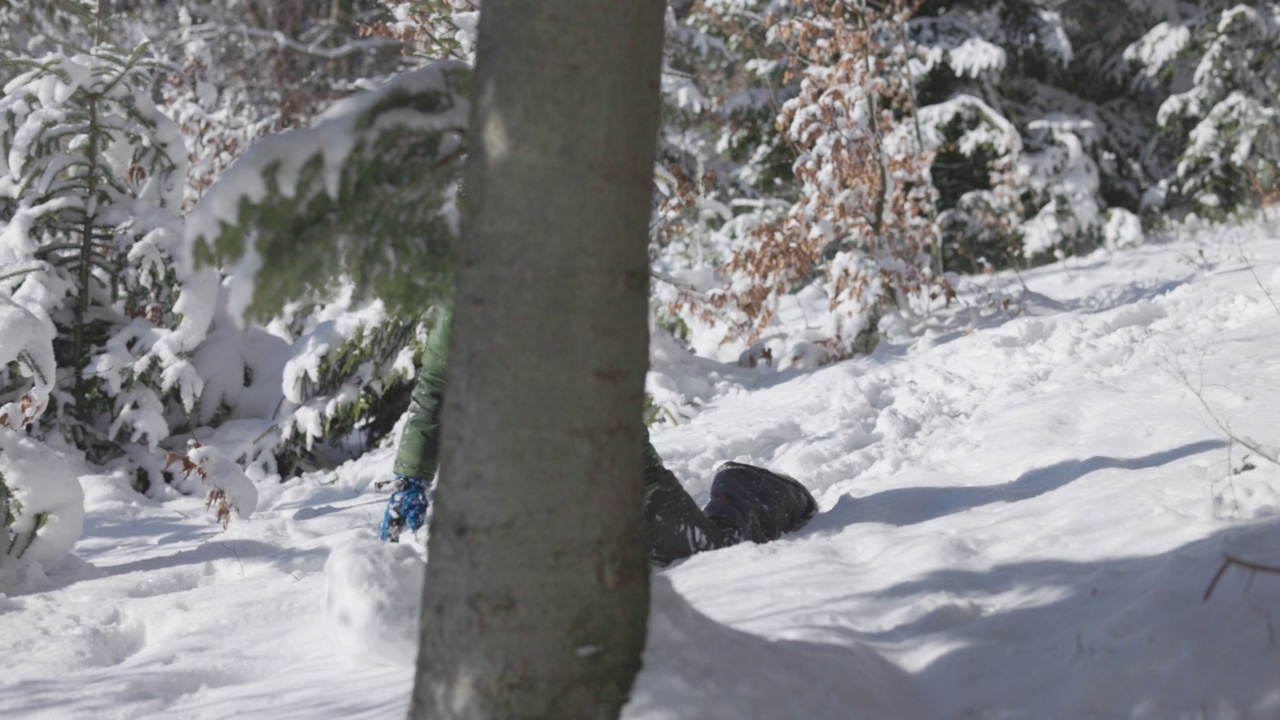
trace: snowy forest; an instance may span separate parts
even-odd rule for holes
[[[775,466],[807,484],[820,508],[809,529],[776,543],[714,551],[654,574],[644,666],[622,716],[628,718],[1275,717],[1280,710],[1273,614],[1279,605],[1280,449],[1273,340],[1280,320],[1280,3],[1161,0],[671,0],[664,5],[659,118],[648,227],[650,361],[642,416],[656,447],[700,503],[719,461]],[[377,543],[393,455],[428,344],[447,321],[462,223],[481,0],[237,0],[201,4],[145,0],[0,0],[0,689],[2,717],[389,717],[409,707],[427,540]],[[1155,478],[1137,488],[1081,485],[1124,472]]]

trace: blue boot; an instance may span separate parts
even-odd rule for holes
[[[425,521],[428,504],[425,481],[418,478],[396,475],[395,488],[390,497],[381,528],[380,539],[389,542],[398,542],[400,535],[407,526],[411,533],[421,528]]]

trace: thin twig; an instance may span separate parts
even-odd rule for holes
[[[1230,425],[1221,419],[1203,396],[1202,389],[1192,385],[1182,368],[1172,373],[1187,387],[1202,405],[1214,423],[1228,438],[1265,459],[1280,466],[1280,459],[1271,451],[1262,449],[1251,441],[1240,437],[1231,430]]]
[[[1246,266],[1258,286],[1262,291],[1278,315],[1280,315],[1280,308],[1272,294],[1259,278],[1252,264],[1247,256],[1242,256]]]
[[[1223,562],[1213,577],[1202,597],[1202,601],[1207,602],[1222,577],[1230,566],[1235,565],[1249,570],[1253,572],[1262,572],[1274,574],[1280,574],[1280,566],[1268,565],[1246,560],[1230,555],[1225,555]]]
[[[1228,453],[1227,474],[1226,476],[1228,487],[1231,493],[1237,519],[1241,519],[1243,515],[1232,477],[1236,474],[1233,460],[1235,439],[1234,437],[1228,436]]]
[[[244,576],[244,566],[243,562],[235,548],[230,546],[225,543],[220,542],[219,544],[226,549],[231,552],[238,562],[240,566],[241,575]]]
[[[282,32],[242,25],[238,26],[210,25],[203,30],[210,35],[219,35],[231,33],[238,33],[248,36],[273,42],[278,48],[291,50],[325,60],[337,60],[357,53],[400,44],[388,38],[376,37],[358,39],[337,47],[327,48],[298,41]]]

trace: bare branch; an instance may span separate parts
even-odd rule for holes
[[[1280,315],[1280,308],[1272,294],[1266,286],[1262,282],[1258,276],[1251,262],[1248,257],[1242,255],[1242,258],[1247,268],[1258,286],[1262,291],[1278,315]]]
[[[1229,423],[1221,419],[1203,395],[1203,388],[1192,384],[1184,371],[1180,368],[1170,371],[1198,400],[1216,426],[1233,442],[1237,443],[1261,457],[1275,464],[1280,466],[1280,459],[1274,451],[1262,448],[1252,441],[1241,437],[1235,434]]]
[[[228,33],[238,33],[243,35],[272,41],[280,48],[289,49],[303,54],[326,60],[334,60],[367,51],[400,44],[392,39],[376,36],[358,39],[337,47],[328,48],[314,44],[304,43],[289,37],[282,32],[241,25],[236,27],[218,26],[201,27],[201,29],[212,35],[218,36]]]
[[[1274,574],[1280,574],[1280,566],[1268,565],[1246,560],[1229,555],[1225,555],[1222,564],[1214,575],[1201,600],[1207,602],[1222,577],[1230,566],[1234,565],[1255,572],[1262,572]]]

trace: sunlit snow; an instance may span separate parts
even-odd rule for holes
[[[702,554],[655,573],[648,649],[625,718],[777,719],[920,718],[1268,718],[1280,716],[1276,631],[1280,576],[1229,567],[1206,599],[1205,592],[1226,556],[1280,565],[1280,469],[1243,444],[1268,452],[1280,442],[1280,223],[1261,222],[1243,227],[1204,227],[1027,271],[990,275],[967,282],[957,303],[886,339],[873,354],[808,370],[791,368],[781,347],[772,365],[738,366],[735,348],[714,359],[692,355],[667,335],[655,336],[649,389],[670,414],[653,431],[654,444],[697,500],[705,500],[716,464],[730,459],[764,465],[800,478],[819,499],[820,512],[806,529],[768,545],[744,545]],[[128,490],[130,477],[79,473],[87,510],[82,538],[61,561],[34,567],[0,599],[0,718],[386,718],[404,715],[411,688],[423,538],[392,548],[375,538],[386,496],[372,485],[391,476],[391,451],[384,448],[327,472],[288,481],[256,477],[257,510],[222,529],[197,495],[150,500]],[[803,338],[805,318],[783,312],[788,337]],[[1115,221],[1115,247],[1134,241],[1124,217]]]

